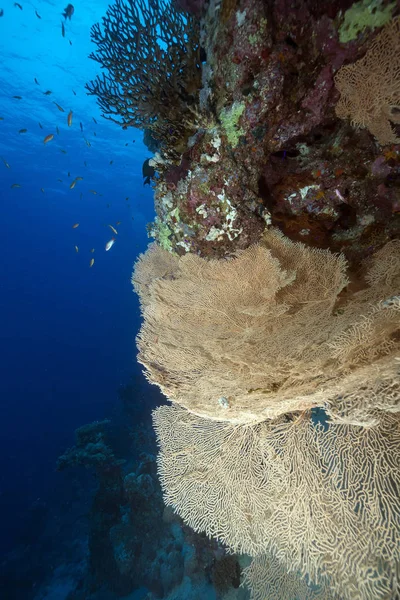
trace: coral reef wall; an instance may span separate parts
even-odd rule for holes
[[[158,129],[159,140],[148,137],[155,153],[150,161],[155,197],[156,218],[148,233],[157,241],[136,264],[132,280],[141,300],[143,325],[138,337],[139,359],[150,382],[158,385],[173,405],[160,407],[153,414],[159,446],[158,469],[165,500],[191,528],[223,542],[231,552],[245,552],[254,559],[243,576],[256,600],[275,594],[280,598],[391,599],[400,595],[399,447],[400,385],[400,155],[399,2],[382,0],[334,1],[328,3],[248,0],[175,1],[174,7],[196,23],[190,39],[180,30],[177,43],[189,57],[198,51],[194,78],[182,78],[171,96],[171,115],[182,115],[181,124]],[[150,74],[153,98],[163,88],[162,73]],[[102,86],[92,87],[107,115],[111,108]],[[146,16],[151,24],[165,4],[155,0]],[[123,116],[130,89],[125,86],[123,102],[112,105],[119,116]],[[150,114],[139,124],[153,134],[156,127]],[[173,56],[175,49],[167,38],[165,56]],[[176,84],[171,68],[163,77]],[[167,120],[161,108],[159,124]],[[107,36],[100,42],[113,46]]]
[[[354,266],[364,255],[372,253],[395,235],[399,228],[399,155],[394,132],[391,139],[371,135],[353,115],[343,120],[344,111],[337,107],[345,102],[342,83],[346,71],[367,55],[380,65],[384,54],[393,74],[398,72],[390,56],[396,56],[397,25],[387,25],[386,48],[392,44],[393,51],[375,50],[380,43],[373,41],[398,10],[396,3],[365,2],[347,3],[331,2],[327,5],[304,1],[296,3],[277,2],[267,3],[243,0],[239,2],[210,3],[202,21],[200,38],[204,56],[198,130],[190,139],[179,165],[169,166],[156,155],[154,162],[161,172],[155,187],[157,218],[150,231],[164,247],[180,252],[190,251],[209,257],[221,257],[256,242],[267,225],[274,224],[291,238],[318,247],[344,252]],[[353,90],[370,107],[363,91],[367,85],[382,120],[382,100],[392,107],[390,117],[396,127],[399,80],[392,76],[389,96],[379,83],[366,82],[360,72],[358,80],[352,80]],[[391,78],[389,71],[381,80]]]

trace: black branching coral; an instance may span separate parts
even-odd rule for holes
[[[159,142],[162,153],[172,159],[186,144],[187,138],[194,133],[201,76],[200,63],[199,24],[193,17],[178,12],[168,0],[117,0],[108,10],[102,21],[102,28],[99,23],[92,26],[91,38],[98,47],[89,57],[98,62],[105,71],[85,86],[89,93],[96,96],[104,117],[126,127],[130,126],[151,131],[153,137]]]

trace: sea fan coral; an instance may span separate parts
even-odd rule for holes
[[[132,281],[141,301],[144,324],[138,337],[139,361],[145,366],[148,379],[159,386],[174,404],[154,410],[153,419],[159,445],[158,470],[166,504],[172,506],[190,527],[222,541],[231,552],[248,553],[255,560],[244,576],[255,598],[265,598],[277,582],[305,598],[323,597],[344,600],[396,597],[399,592],[400,522],[397,506],[400,493],[400,420],[399,335],[400,241],[391,241],[364,264],[364,286],[356,292],[347,291],[346,260],[341,256],[288,241],[278,230],[269,229],[261,243],[239,253],[231,259],[208,261],[192,254],[179,258],[153,244],[137,262]]]
[[[151,131],[153,138],[159,142],[165,154],[174,157],[181,151],[183,142],[195,130],[196,110],[200,85],[199,27],[195,18],[189,15],[184,16],[167,0],[153,0],[148,3],[142,0],[116,0],[115,4],[110,6],[103,20],[103,30],[98,23],[91,28],[91,36],[97,47],[97,51],[89,56],[109,72],[85,85],[90,95],[96,95],[104,117],[126,127],[131,126]]]
[[[249,248],[230,260],[209,261],[190,254],[179,258],[155,246],[138,260],[133,280],[142,302],[144,323],[138,337],[139,360],[145,367],[149,381],[158,384],[167,397],[199,416],[239,423],[254,423],[286,413],[321,406],[334,406],[339,399],[340,410],[331,409],[345,419],[347,410],[358,422],[363,419],[363,400],[356,391],[362,387],[363,394],[373,396],[378,375],[372,364],[389,379],[394,376],[390,367],[393,354],[400,347],[398,338],[400,303],[394,296],[400,286],[400,242],[393,242],[379,253],[370,267],[369,286],[337,305],[339,295],[348,283],[345,258],[327,251],[307,248],[304,244],[291,242],[277,231],[269,230],[261,244]],[[388,253],[398,266],[388,273]],[[390,400],[391,407],[399,403],[399,389]],[[377,419],[368,408],[365,421]]]
[[[334,77],[337,88],[341,92],[341,97],[336,107],[336,113],[339,118],[350,118],[352,125],[368,128],[381,145],[400,142],[400,138],[397,134],[392,124],[400,124],[400,16],[389,22],[374,40],[365,56],[354,64],[343,66]]]
[[[273,597],[265,595],[272,582],[268,564],[263,566],[262,554],[271,554],[278,559],[284,571],[299,572],[313,582],[332,589],[335,598],[364,600],[394,598],[400,591],[396,577],[400,562],[400,520],[398,506],[400,491],[400,415],[386,415],[379,426],[372,428],[344,425],[316,423],[309,412],[297,417],[285,417],[251,426],[204,419],[176,406],[162,406],[152,413],[160,450],[158,465],[165,502],[173,507],[188,525],[222,541],[231,551],[250,554],[258,561],[247,574],[250,583],[259,598]]]

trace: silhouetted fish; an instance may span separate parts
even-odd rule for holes
[[[0,16],[1,18],[4,14],[4,10],[2,9],[0,9]]]
[[[155,173],[155,170],[153,166],[149,165],[149,163],[150,159],[146,159],[143,164],[142,167],[142,175],[144,179],[144,181],[143,185],[147,185],[146,184],[150,185],[151,177],[153,177]]]
[[[69,18],[71,20],[72,15],[74,14],[74,7],[72,4],[68,4],[66,8],[64,9],[64,13],[62,13],[65,19]]]

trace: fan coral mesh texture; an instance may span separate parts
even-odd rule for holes
[[[378,426],[373,428],[331,424],[327,427],[313,422],[307,412],[297,418],[281,418],[255,425],[237,425],[200,418],[177,406],[163,406],[154,411],[153,418],[160,449],[158,460],[159,475],[166,503],[172,506],[193,529],[217,538],[227,545],[231,551],[247,553],[255,557],[270,553],[282,564],[284,569],[306,575],[316,584],[328,585],[340,600],[355,598],[362,600],[394,598],[399,593],[400,533],[400,514],[398,507],[400,488],[400,415],[386,415]],[[255,591],[265,589],[262,584],[272,576],[256,565],[247,575]]]
[[[244,569],[243,574],[243,584],[250,588],[251,592],[251,600],[281,599],[288,600],[337,600],[337,596],[325,585],[317,586],[310,584],[303,578],[293,571],[287,572],[283,564],[273,556],[265,554],[254,558],[249,566]]]
[[[276,231],[269,230],[262,245],[250,247],[231,260],[208,261],[192,254],[178,258],[155,246],[139,258],[132,279],[141,299],[144,323],[137,339],[139,351],[138,359],[145,367],[149,381],[158,384],[167,397],[200,416],[238,423],[254,423],[286,413],[323,405],[344,422],[364,422],[371,425],[379,421],[379,407],[371,408],[381,372],[385,374],[385,385],[392,386],[393,394],[380,403],[390,403],[391,410],[398,410],[399,390],[393,382],[393,357],[399,347],[400,300],[395,294],[400,288],[400,242],[392,242],[375,256],[367,275],[368,287],[338,302],[338,296],[347,283],[345,259],[328,251],[311,249],[288,240]]]
[[[375,38],[365,56],[354,64],[343,66],[335,76],[335,84],[342,95],[336,107],[336,113],[339,118],[350,118],[352,125],[368,128],[380,144],[400,143],[400,139],[397,135],[392,125],[400,124],[400,17],[397,17],[386,25],[380,34]]]

